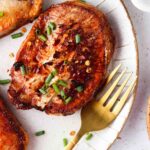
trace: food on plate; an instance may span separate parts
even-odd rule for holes
[[[29,34],[23,43],[17,55],[16,61],[11,70],[12,81],[8,91],[8,94],[12,103],[19,109],[26,109],[35,108],[39,110],[44,111],[48,114],[58,114],[67,115],[72,114],[92,100],[94,95],[102,84],[106,76],[107,68],[113,54],[115,42],[111,28],[104,14],[94,7],[84,3],[76,2],[65,2],[60,4],[51,6],[47,11],[40,15],[40,16],[33,26]]]
[[[44,0],[1,0],[0,3],[0,37],[1,37],[11,32],[17,28],[27,23],[28,22],[32,21],[34,18],[38,16],[41,11],[42,7],[42,1]]]
[[[24,130],[20,124],[14,116],[8,109],[3,102],[1,98],[0,100],[0,150],[26,150],[28,142],[28,138],[27,134]]]

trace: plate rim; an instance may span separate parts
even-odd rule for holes
[[[123,0],[119,0],[124,8],[125,11],[127,15],[127,17],[131,25],[132,32],[134,37],[134,42],[136,53],[136,74],[137,78],[135,88],[133,94],[133,98],[132,102],[130,106],[129,112],[126,118],[125,119],[123,124],[119,132],[118,132],[116,137],[112,142],[107,149],[110,149],[112,145],[116,142],[117,138],[121,133],[125,126],[125,125],[127,122],[131,113],[133,107],[133,103],[134,104],[136,99],[138,86],[139,80],[139,51],[138,44],[137,40],[136,31],[134,27],[133,22],[131,18],[127,8],[124,1]]]

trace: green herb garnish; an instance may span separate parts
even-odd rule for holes
[[[12,81],[9,79],[3,79],[5,80],[0,80],[0,84],[4,85],[10,83]]]
[[[61,89],[60,94],[63,99],[66,99],[67,97],[64,91],[62,90]]]
[[[54,77],[57,73],[57,70],[55,68],[52,72],[52,74]]]
[[[52,86],[54,90],[57,94],[60,94],[60,90],[58,86],[56,86],[58,85],[54,83],[53,85],[52,83]]]
[[[0,11],[0,17],[3,17],[4,16],[4,12],[2,11]]]
[[[40,136],[45,134],[45,131],[43,130],[41,131],[39,131],[35,133],[36,136]]]
[[[40,93],[42,93],[44,96],[47,92],[45,86],[43,86],[43,87],[39,89]]]
[[[65,101],[65,104],[67,104],[72,101],[72,97],[68,97]]]
[[[45,84],[48,85],[49,85],[54,76],[51,74],[49,75],[48,76],[45,81]]]
[[[39,39],[44,42],[47,41],[47,37],[46,39],[45,35],[42,34],[38,36]]]
[[[93,134],[92,133],[88,133],[86,137],[86,140],[90,140],[93,136]]]
[[[22,75],[25,75],[26,73],[26,69],[24,65],[23,64],[20,68]]]
[[[86,3],[86,0],[80,0],[80,2]]]
[[[67,146],[68,142],[69,141],[65,138],[64,137],[63,142],[64,147]]]
[[[56,28],[56,24],[54,22],[50,22],[49,25],[49,27],[52,29],[50,30],[55,30]]]
[[[80,86],[76,87],[76,89],[78,92],[82,92],[84,88],[83,87],[81,84]]]
[[[67,87],[67,83],[66,82],[62,80],[58,80],[57,84],[58,82],[58,86],[59,85],[66,87]]]
[[[12,39],[15,39],[23,36],[23,33],[20,32],[12,35],[11,34]]]
[[[47,35],[50,35],[52,32],[50,27],[48,25],[47,30]]]
[[[75,40],[76,44],[79,44],[81,42],[81,38],[80,34],[78,34],[75,36]]]

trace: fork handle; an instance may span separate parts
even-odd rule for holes
[[[81,138],[82,138],[83,134],[79,131],[71,141],[66,147],[65,150],[72,150]]]

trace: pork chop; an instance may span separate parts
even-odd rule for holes
[[[26,150],[28,142],[28,136],[26,132],[24,130],[21,125],[14,116],[8,109],[3,102],[1,98],[0,100],[0,150]]]
[[[36,17],[38,16],[41,11],[42,5],[42,1],[44,0],[0,0],[0,37],[1,37],[11,32],[21,26],[25,24],[30,21],[31,21]]]
[[[23,109],[35,108],[50,114],[59,114],[68,115],[73,113],[85,105],[92,99],[95,93],[102,84],[106,76],[107,68],[113,54],[115,42],[113,34],[109,24],[104,14],[92,6],[84,3],[76,2],[65,2],[63,3],[51,6],[47,11],[40,15],[40,16],[33,26],[29,34],[20,49],[17,55],[16,61],[11,70],[12,81],[8,91],[11,102],[18,108]]]

